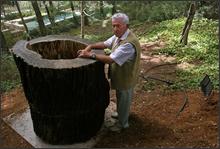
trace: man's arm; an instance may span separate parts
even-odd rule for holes
[[[104,49],[108,47],[103,43],[105,42],[96,42],[98,43],[91,44],[87,46],[84,50],[88,51],[92,51],[90,50],[95,48],[96,49]]]
[[[110,64],[114,62],[114,61],[110,56],[99,54],[92,53],[91,50],[89,51],[85,49],[86,50],[82,50],[79,54],[78,57],[90,58],[94,58],[95,59],[104,63],[106,63]],[[93,56],[91,56],[95,54],[95,58]]]
[[[96,60],[100,61],[104,63],[110,64],[114,62],[114,61],[111,57],[106,55],[96,54]]]

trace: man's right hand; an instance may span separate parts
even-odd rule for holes
[[[79,50],[77,51],[77,55],[79,55],[84,51],[90,52],[91,50],[91,45],[88,45],[85,49]]]
[[[90,51],[85,50],[81,50],[81,51],[78,55],[77,57],[87,58],[91,58],[91,55],[94,54]]]

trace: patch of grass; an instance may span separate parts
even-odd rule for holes
[[[180,18],[176,19],[168,20],[158,23],[146,22],[138,22],[133,21],[131,28],[136,34],[140,40],[140,42],[150,42],[163,41],[167,45],[153,54],[163,54],[169,56],[174,56],[180,64],[184,62],[190,63],[199,62],[199,65],[195,65],[194,67],[186,69],[178,69],[176,83],[170,87],[174,89],[181,89],[182,87],[189,88],[198,88],[200,82],[207,73],[209,75],[214,85],[215,90],[219,88],[219,78],[218,80],[219,72],[218,73],[219,68],[218,59],[219,61],[218,50],[219,46],[218,41],[218,21],[210,20],[202,18],[200,19],[195,18],[191,27],[189,34],[188,40],[188,44],[189,45],[185,46],[179,43],[180,39],[180,36],[186,20],[186,18]],[[20,78],[16,66],[12,57],[9,53],[2,56],[1,68],[2,66],[1,75],[1,90],[7,91],[15,86],[20,84]],[[95,42],[99,41],[103,41],[110,37],[112,33],[111,23],[106,23],[107,27],[102,27],[102,22],[97,22],[85,27],[85,38]],[[80,27],[75,27],[77,28],[72,27],[65,30],[60,34],[67,34],[75,36],[80,36]],[[13,38],[9,33],[6,37],[10,48],[18,39]],[[152,84],[148,84],[142,88],[148,90],[152,90],[154,85]]]
[[[26,38],[26,36],[25,32],[20,33],[17,35],[13,34],[9,32],[4,32],[5,39],[8,47],[11,48],[14,46],[17,41],[21,40]]]
[[[5,92],[10,90],[20,85],[21,85],[19,73],[18,71],[12,55],[8,53],[3,53],[1,56],[1,81],[0,90],[1,92]]]
[[[85,26],[84,31],[84,38],[94,42],[104,41],[113,35],[112,32],[111,27],[109,22],[106,27],[102,27],[102,22],[98,21],[91,25],[87,26]],[[69,34],[75,36],[80,36],[81,32],[80,28],[74,28],[69,31],[63,34]]]
[[[106,33],[100,36],[101,35],[94,35],[96,34],[91,35],[87,34],[85,35],[85,39],[87,39],[91,41],[98,42],[107,40],[111,35],[108,34],[110,33]]]
[[[145,83],[144,84],[142,87],[142,89],[146,91],[150,91],[154,90],[156,86],[156,82],[151,80],[152,81],[148,81]]]
[[[218,21],[210,20],[203,18],[199,19],[195,18],[191,27],[188,38],[188,45],[185,46],[179,43],[180,41],[180,36],[185,23],[186,18],[179,18],[177,19],[169,20],[156,24],[150,28],[149,32],[145,35],[140,37],[141,42],[148,42],[152,41],[154,42],[160,40],[166,43],[167,46],[154,53],[157,54],[162,54],[171,56],[175,56],[179,63],[185,62],[190,63],[199,62],[200,64],[188,69],[179,69],[177,72],[177,77],[176,84],[172,87],[177,89],[182,87],[181,84],[188,88],[197,88],[200,82],[207,73],[213,82],[215,90],[219,88],[219,80],[218,78],[219,74],[218,69],[219,71],[219,66],[218,59],[219,61],[218,50],[219,45],[218,42]]]

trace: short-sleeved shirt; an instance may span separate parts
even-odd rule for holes
[[[130,43],[126,43],[121,45],[110,54],[110,59],[111,57],[114,61],[116,63],[121,66],[122,65],[123,65],[126,61],[131,60],[133,59],[135,54],[135,50],[132,44]],[[120,37],[120,39],[114,35],[105,41],[104,40],[104,45],[110,49],[115,48],[110,46],[114,45],[118,45],[115,43],[118,42],[118,41],[126,39],[128,35],[130,32],[130,31],[128,28],[125,33]],[[115,42],[114,44],[112,43]]]

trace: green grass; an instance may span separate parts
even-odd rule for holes
[[[84,31],[84,38],[94,42],[104,41],[110,37],[112,36],[112,28],[110,23],[108,22],[106,26],[107,27],[102,27],[103,22],[99,21],[98,21],[93,24],[88,26],[85,26]],[[75,29],[71,29],[68,33],[68,34],[76,36],[80,36],[80,28],[73,28]],[[66,34],[65,32],[64,34]]]
[[[216,21],[204,19],[194,19],[189,35],[188,42],[187,47],[179,43],[180,37],[183,27],[185,23],[185,18],[179,18],[177,19],[169,20],[158,23],[140,22],[131,25],[131,29],[137,34],[141,42],[145,42],[156,41],[160,40],[166,43],[166,46],[155,53],[155,54],[159,54],[170,55],[175,57],[179,63],[188,62],[186,63],[195,64],[191,67],[186,69],[178,69],[176,73],[177,75],[176,83],[171,87],[174,89],[179,89],[183,87],[188,89],[193,88],[199,88],[199,83],[207,73],[209,75],[214,85],[215,90],[219,88],[219,66],[218,62],[219,58],[218,53],[219,48],[218,41],[218,22]],[[2,55],[1,62],[1,91],[7,91],[15,87],[20,84],[20,77],[13,58],[10,54],[6,53]],[[85,38],[95,42],[100,41],[104,41],[112,35],[112,30],[110,22],[107,25],[107,27],[102,27],[102,22],[98,22],[89,26],[85,27]],[[67,34],[75,36],[80,36],[80,28],[73,28],[69,30],[61,33],[62,34]],[[11,35],[6,35],[7,39],[9,43],[10,47],[17,41],[22,39],[13,38]]]
[[[188,39],[188,45],[186,46],[180,44],[180,36],[185,23],[185,18],[180,18],[176,19],[168,20],[153,24],[148,22],[137,22],[137,24],[132,24],[131,28],[138,36],[141,42],[145,42],[156,41],[160,40],[166,43],[167,46],[164,48],[159,50],[156,54],[163,54],[168,56],[174,56],[177,60],[177,62],[181,63],[186,62],[190,64],[199,63],[187,69],[177,69],[177,77],[175,85],[172,85],[173,89],[188,88],[199,88],[199,83],[207,73],[209,75],[214,85],[215,90],[219,88],[218,69],[219,71],[218,60],[218,31],[217,33],[218,26],[218,22],[216,21],[205,19],[204,18],[200,19],[195,18],[191,27]],[[109,26],[108,30],[103,29],[103,31],[96,34],[91,30],[87,27],[87,33],[84,38],[94,41],[102,41],[109,37],[112,34]],[[97,28],[97,23],[96,26],[91,26]]]
[[[175,56],[179,63],[186,62],[191,64],[200,63],[189,69],[178,69],[177,74],[178,79],[176,80],[177,84],[173,88],[181,88],[183,83],[186,88],[199,88],[199,83],[207,73],[209,75],[214,85],[214,88],[217,89],[219,88],[219,62],[218,64],[219,59],[218,50],[219,50],[218,37],[218,21],[215,21],[202,18],[203,19],[196,19],[195,17],[189,33],[188,41],[188,45],[185,46],[179,43],[182,30],[185,23],[185,18],[178,18],[180,19],[167,20],[152,26],[149,30],[145,35],[140,37],[140,41],[143,42],[155,41],[160,40],[166,43],[167,46],[164,48],[159,50],[156,54],[161,54]]]
[[[1,56],[1,81],[0,90],[1,92],[5,92],[10,90],[20,85],[21,84],[20,79],[19,73],[17,69],[16,65],[13,58],[11,54],[7,53],[3,53]]]

